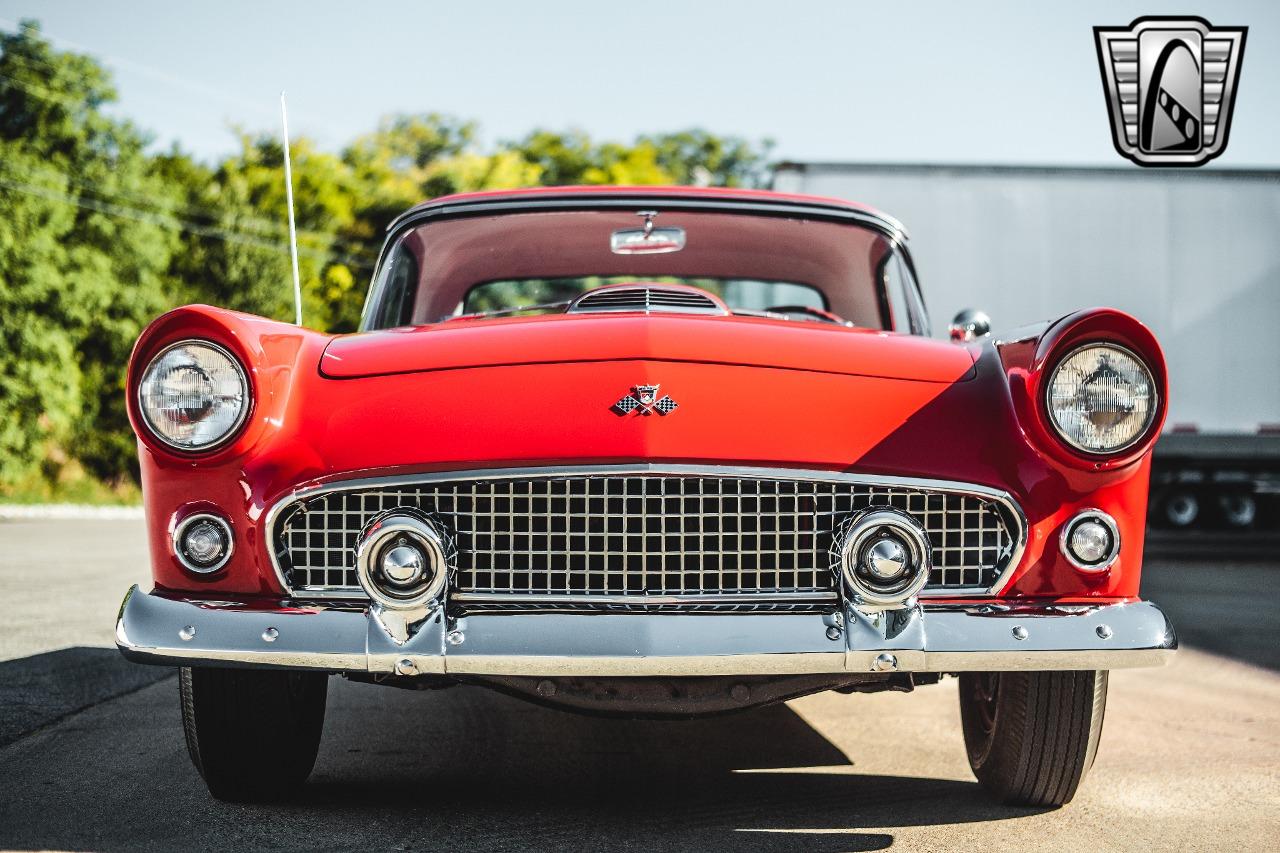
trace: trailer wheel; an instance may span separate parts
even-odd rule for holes
[[[1178,491],[1170,494],[1163,503],[1163,513],[1165,522],[1174,528],[1185,528],[1191,526],[1199,516],[1200,510],[1200,502],[1196,495],[1188,491]]]
[[[1235,528],[1246,528],[1253,524],[1257,516],[1257,502],[1252,494],[1241,492],[1228,492],[1219,496],[1218,502],[1222,517],[1228,526]]]

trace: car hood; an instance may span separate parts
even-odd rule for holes
[[[387,330],[336,337],[327,347],[320,361],[321,375],[338,380],[402,373],[516,365],[634,360],[706,363],[808,371],[948,384],[969,379],[974,373],[973,355],[965,348],[916,336],[808,322],[739,317],[633,315],[587,316],[562,315],[484,320],[456,320],[428,326]]]

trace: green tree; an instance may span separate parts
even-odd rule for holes
[[[159,158],[166,176],[183,188],[185,205],[202,223],[186,231],[181,252],[174,257],[169,274],[181,285],[185,302],[200,301],[287,321],[294,316],[286,216],[282,145],[274,137],[240,135],[241,151],[212,169],[198,165],[178,151]],[[338,156],[318,151],[304,138],[291,142],[300,275],[303,287],[305,323],[310,327],[334,331],[354,331],[364,293],[358,292],[372,271],[376,249],[362,236],[370,230],[357,219],[357,206],[365,191],[353,169]]]
[[[116,96],[103,69],[89,57],[53,51],[33,22],[25,22],[17,33],[0,35],[0,206],[7,214],[0,218],[0,319],[4,352],[0,354],[0,465],[6,478],[17,477],[42,464],[52,474],[64,446],[74,446],[76,456],[99,477],[118,478],[127,471],[133,455],[124,404],[125,367],[132,342],[144,325],[169,303],[165,272],[178,235],[167,223],[175,198],[168,186],[151,173],[143,135],[127,122],[106,117],[100,108]]]
[[[684,131],[639,137],[638,144],[647,145],[655,149],[657,163],[671,175],[673,183],[734,187],[764,187],[768,181],[768,158],[774,141],[767,139],[757,145],[737,137],[722,137],[700,129],[690,129]]]
[[[672,183],[674,177],[658,161],[658,150],[645,141],[630,146],[612,142],[596,144],[582,131],[557,132],[546,130],[535,130],[522,140],[505,143],[503,149],[515,153],[537,169],[539,184],[549,186],[615,184],[641,185]]]
[[[106,481],[120,480],[136,468],[133,438],[125,414],[125,371],[131,346],[145,324],[172,305],[205,302],[283,320],[293,318],[281,145],[274,134],[238,133],[239,151],[212,164],[198,162],[177,148],[150,155],[146,134],[102,111],[116,96],[106,71],[91,57],[53,50],[34,22],[24,22],[16,33],[0,34],[0,401],[0,487],[37,473],[55,479],[64,463],[75,460]],[[535,130],[522,139],[482,149],[476,123],[433,112],[392,115],[337,154],[321,151],[303,137],[291,141],[300,269],[307,326],[333,332],[354,331],[380,243],[391,220],[416,202],[450,193],[541,185],[696,183],[732,186],[761,184],[769,146],[695,130],[643,136],[631,143],[594,141],[582,131]]]

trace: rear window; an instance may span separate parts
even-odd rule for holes
[[[461,304],[461,313],[466,314],[555,305],[571,301],[583,293],[605,285],[629,283],[637,280],[635,276],[579,276],[575,277],[518,279],[487,282],[470,288]],[[801,283],[732,278],[690,277],[647,277],[643,280],[680,284],[700,288],[717,296],[732,310],[765,310],[786,307],[805,307],[823,310],[827,308],[823,294],[816,288]]]

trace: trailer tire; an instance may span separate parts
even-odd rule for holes
[[[1246,492],[1228,492],[1219,496],[1218,504],[1222,519],[1228,527],[1238,529],[1250,527],[1256,519],[1258,506],[1254,496]]]
[[[1190,491],[1177,491],[1167,495],[1162,504],[1162,512],[1163,520],[1171,527],[1180,529],[1192,526],[1200,515],[1200,502],[1198,497]]]

